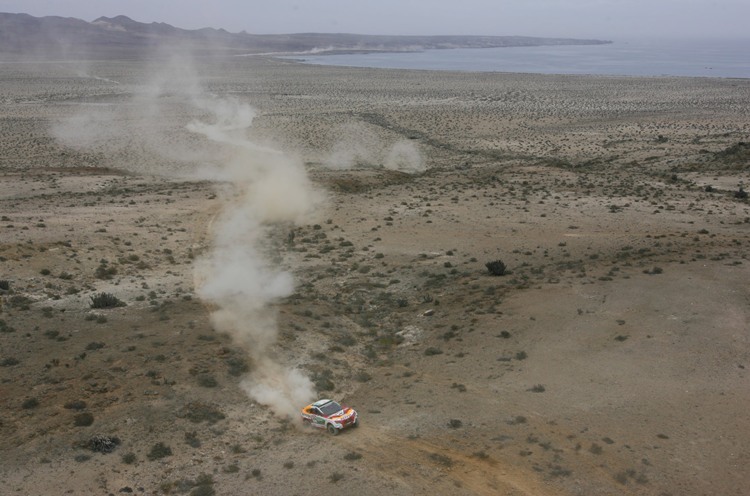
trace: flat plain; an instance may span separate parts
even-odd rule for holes
[[[750,207],[744,189],[750,182],[750,80],[605,77],[383,70],[321,67],[256,57],[183,61],[78,61],[0,64],[0,494],[342,494],[673,495],[742,494],[750,487],[749,288]],[[213,329],[210,303],[200,299],[195,264],[212,249],[214,222],[228,207],[225,178],[200,173],[205,167],[228,160],[227,148],[204,142],[186,130],[196,119],[209,119],[203,100],[249,105],[257,112],[243,137],[295,158],[324,198],[310,224],[268,224],[262,244],[266,258],[295,277],[294,294],[271,301],[279,332],[270,352],[275,360],[310,377],[320,397],[332,397],[359,410],[362,426],[335,436],[308,430],[245,395],[241,382],[257,366],[251,347]]]

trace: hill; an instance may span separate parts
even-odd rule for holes
[[[244,33],[231,33],[223,29],[207,28],[192,30],[178,28],[165,23],[142,23],[122,15],[110,18],[102,17],[90,22],[79,19],[52,16],[36,17],[26,14],[0,13],[0,53],[7,57],[32,57],[36,59],[140,57],[154,53],[154,47],[175,45],[201,53],[245,53],[373,51],[392,51],[459,48],[482,48],[512,46],[530,46],[610,43],[609,41],[515,36],[398,36],[311,33],[261,35]]]

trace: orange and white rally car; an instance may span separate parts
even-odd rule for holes
[[[322,399],[309,405],[302,409],[302,420],[304,424],[317,428],[323,429],[327,429],[329,433],[335,435],[345,428],[358,426],[358,415],[356,411],[350,407],[342,406],[335,401],[328,399]]]

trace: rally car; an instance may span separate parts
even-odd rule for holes
[[[358,426],[358,413],[353,409],[346,406],[342,406],[335,401],[328,399],[322,399],[309,405],[302,409],[302,420],[304,424],[317,428],[323,429],[327,429],[329,433],[335,435],[345,428]]]

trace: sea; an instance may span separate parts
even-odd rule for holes
[[[611,44],[587,45],[446,49],[405,52],[383,52],[336,54],[298,54],[284,57],[312,64],[340,66],[400,69],[553,74],[578,74],[632,76],[659,76],[737,78],[750,78],[750,38],[727,40],[615,40]]]

